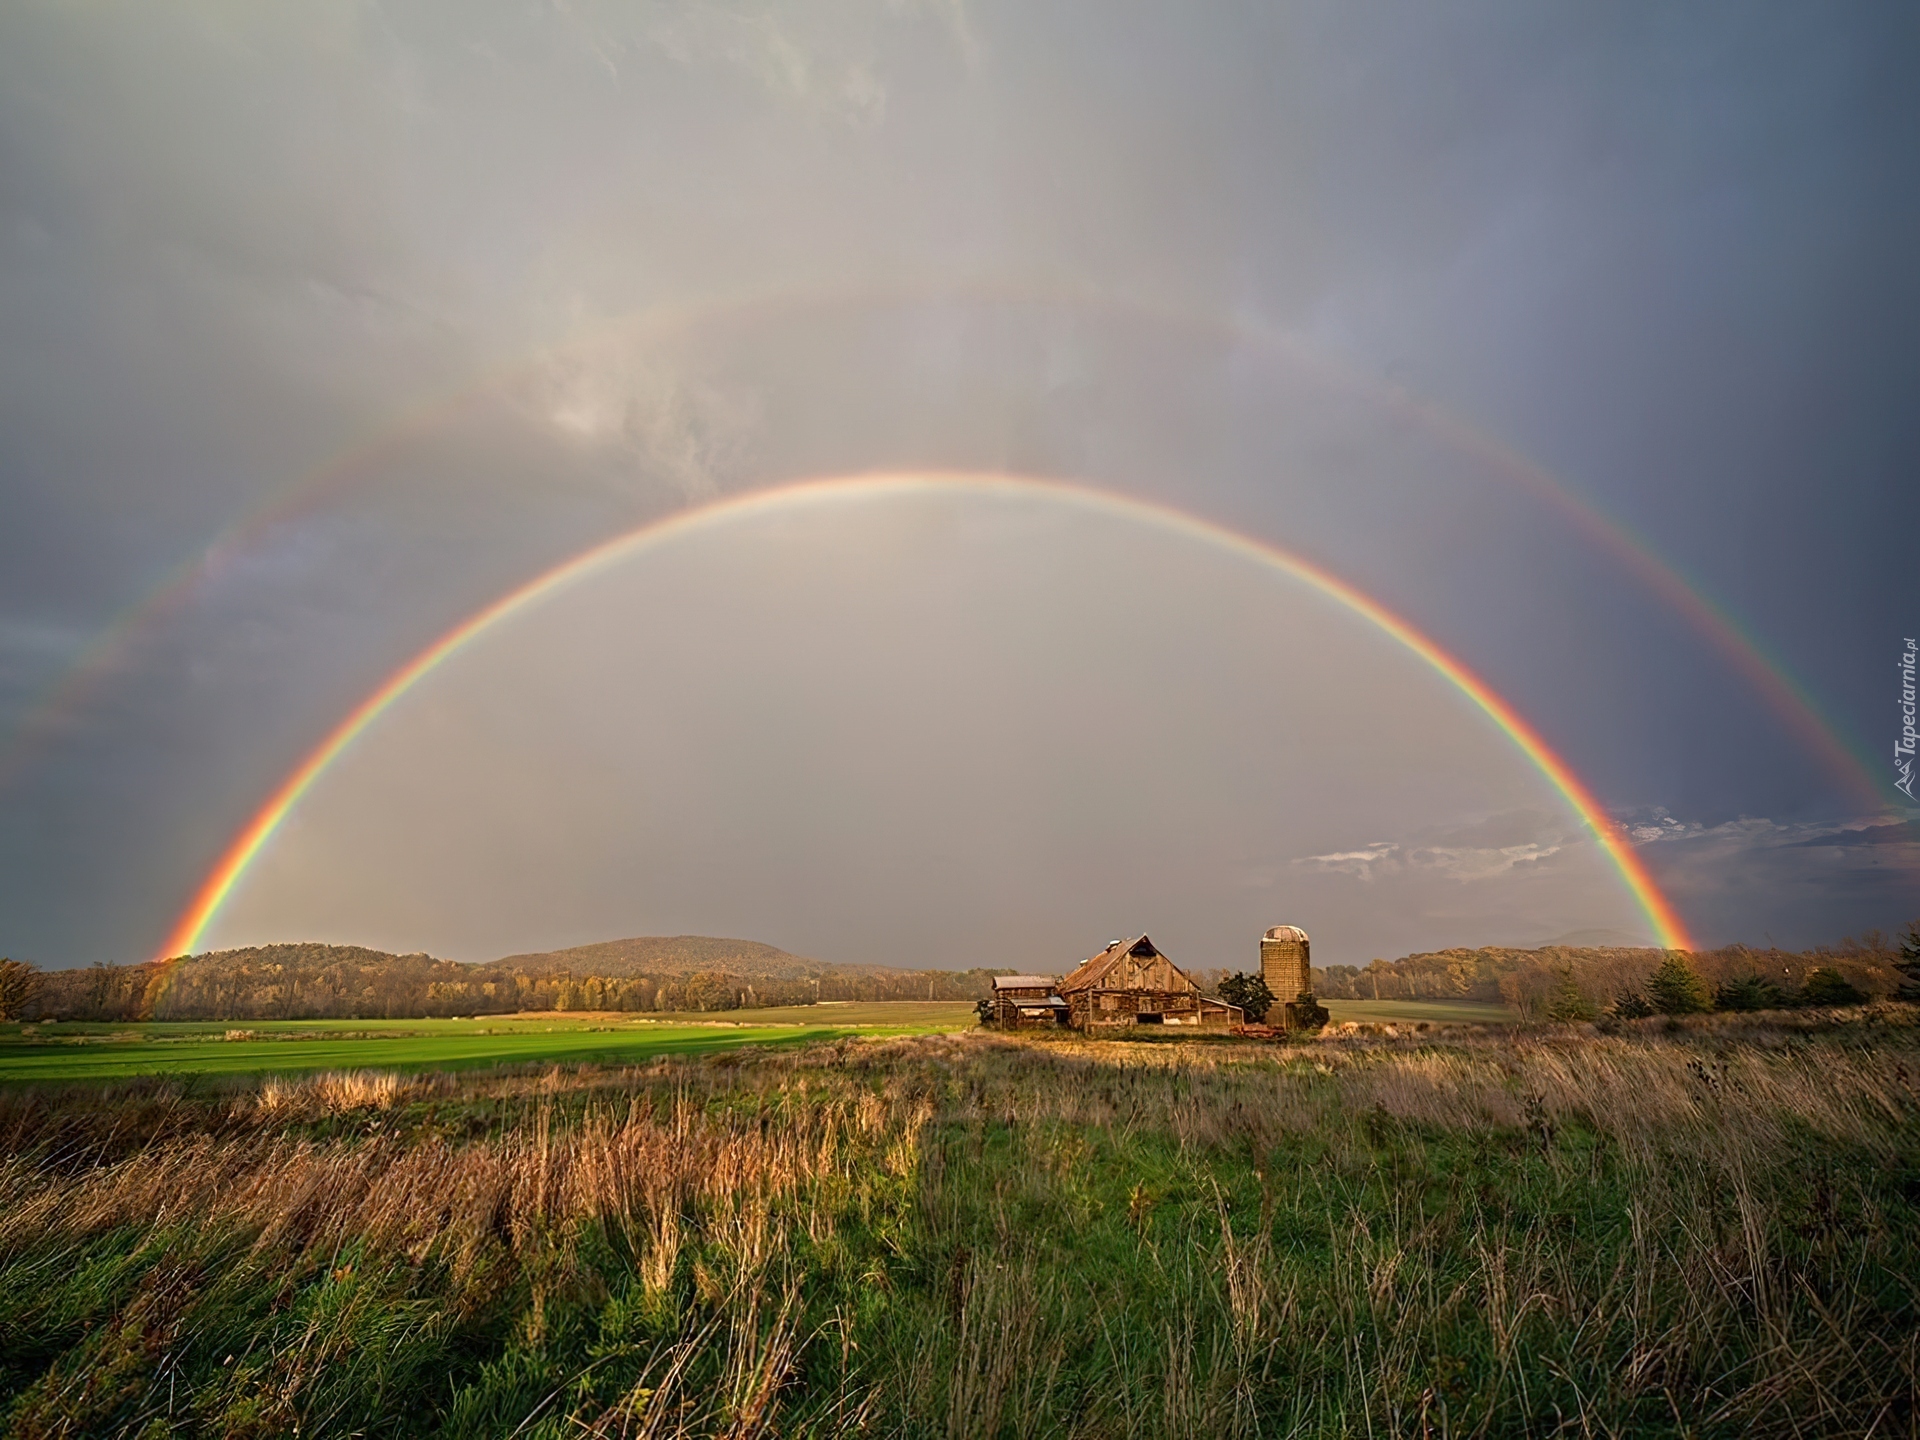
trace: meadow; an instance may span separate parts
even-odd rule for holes
[[[1521,1019],[1516,1011],[1507,1006],[1463,1000],[1394,999],[1373,1000],[1326,999],[1321,1002],[1335,1025],[1350,1021],[1362,1023],[1426,1022],[1432,1024],[1511,1024]]]
[[[247,1075],[372,1068],[409,1072],[487,1067],[505,1063],[634,1064],[662,1055],[717,1051],[745,1045],[809,1044],[854,1034],[885,1035],[928,1033],[973,1026],[975,1007],[966,1002],[874,1002],[643,1017],[624,1013],[542,1013],[455,1019],[204,1022],[0,1024],[0,1083],[127,1079],[148,1075]]]
[[[665,1055],[634,1064],[8,1086],[0,1091],[0,1409],[14,1436],[308,1435],[582,1436],[1913,1435],[1920,1426],[1920,1029],[1911,1006],[1634,1022],[1618,1028],[1428,1029],[1287,1044],[1196,1040],[1133,1042],[947,1033]]]

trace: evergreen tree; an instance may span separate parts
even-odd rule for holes
[[[1619,994],[1610,1010],[1613,1018],[1625,1020],[1645,1018],[1658,1013],[1653,1003],[1644,992],[1632,991]]]
[[[1899,958],[1893,963],[1901,978],[1896,998],[1904,1001],[1920,1003],[1920,919],[1909,924],[1900,941]]]
[[[1575,982],[1571,967],[1561,969],[1546,1003],[1545,1012],[1548,1019],[1557,1023],[1573,1023],[1595,1020],[1598,1015],[1598,1007]]]
[[[1677,1015],[1708,1012],[1712,1007],[1711,996],[1705,981],[1692,967],[1682,952],[1671,951],[1646,984],[1647,997],[1658,1012],[1670,1015]]]
[[[1789,999],[1778,985],[1757,975],[1749,974],[1725,982],[1716,988],[1714,994],[1714,1008],[1721,1011],[1749,1012],[1784,1008]]]
[[[1863,1003],[1868,997],[1837,970],[1825,967],[1818,967],[1808,972],[1804,984],[1801,997],[1804,1004],[1819,1007],[1836,1007]]]

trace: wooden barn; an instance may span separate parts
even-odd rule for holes
[[[996,976],[993,981],[993,996],[981,1018],[999,1028],[1009,1029],[1057,1025],[1063,1023],[1067,1004],[1055,991],[1052,977],[1026,975]]]
[[[1117,941],[1084,962],[1058,985],[1057,992],[1067,1007],[1066,1021],[1073,1028],[1096,1032],[1140,1025],[1189,1026],[1200,1029],[1225,1030],[1245,1022],[1240,1008],[1202,994],[1197,984],[1158,949],[1145,934],[1130,940]]]

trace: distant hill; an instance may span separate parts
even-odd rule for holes
[[[490,967],[532,974],[570,973],[623,979],[638,975],[678,975],[712,971],[725,972],[748,980],[809,978],[830,971],[841,973],[880,971],[891,967],[833,966],[756,941],[686,935],[633,937],[544,952],[515,954],[490,963]]]
[[[1543,941],[1533,949],[1542,950],[1556,948],[1603,949],[1633,949],[1648,948],[1648,942],[1627,932],[1613,929],[1582,929],[1567,932]]]
[[[163,962],[48,972],[43,978],[39,1009],[56,1018],[141,1019],[399,1017],[451,1012],[434,1005],[464,995],[475,968],[421,953],[397,955],[361,947],[302,942],[217,951]]]

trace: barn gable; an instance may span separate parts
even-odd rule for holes
[[[1062,995],[1078,990],[1141,990],[1198,994],[1198,986],[1153,945],[1149,937],[1144,934],[1131,940],[1115,941],[1099,954],[1090,958],[1059,984]]]
[[[1240,1023],[1239,1011],[1202,995],[1197,984],[1144,936],[1118,941],[1084,962],[1057,987],[1070,1008],[1068,1023],[1077,1028],[1095,1029],[1122,1025],[1155,1024],[1223,1026]]]

